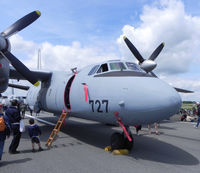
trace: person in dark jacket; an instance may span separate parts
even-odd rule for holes
[[[3,117],[5,125],[5,129],[4,131],[0,131],[0,161],[2,158],[3,150],[6,137],[6,135],[8,139],[10,135],[10,128],[8,120],[4,114],[3,113],[3,106],[4,105],[0,104],[0,117]]]
[[[34,119],[30,119],[29,122],[30,126],[28,128],[28,132],[31,139],[32,145],[32,152],[35,152],[34,144],[36,144],[34,143],[38,144],[39,150],[37,151],[41,151],[43,150],[41,146],[39,136],[41,135],[41,131],[38,125],[36,124],[34,124]]]
[[[20,122],[21,118],[19,109],[17,108],[18,104],[17,100],[12,100],[11,102],[11,106],[7,109],[5,113],[9,120],[11,129],[13,133],[13,138],[11,143],[9,147],[9,153],[12,154],[16,154],[21,152],[16,150],[18,149],[16,148],[18,148],[21,136],[20,127]]]

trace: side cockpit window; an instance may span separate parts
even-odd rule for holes
[[[99,67],[99,65],[95,65],[97,66],[94,66],[88,74],[89,75],[93,75],[95,72],[96,74],[96,72]]]
[[[97,73],[100,73],[108,71],[108,67],[107,63],[103,64],[102,64],[98,70]]]

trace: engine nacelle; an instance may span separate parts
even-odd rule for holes
[[[0,54],[0,93],[4,92],[7,88],[8,87],[9,75],[10,68],[9,66],[9,62],[4,56]],[[6,50],[10,51],[11,48],[9,40],[5,39],[1,36],[0,37],[0,50]]]
[[[4,92],[7,88],[8,86],[9,77],[9,73],[10,69],[8,60],[6,59],[2,56],[0,56],[0,93]]]

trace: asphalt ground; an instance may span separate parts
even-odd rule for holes
[[[115,155],[103,149],[110,143],[110,137],[113,132],[117,131],[121,131],[120,127],[107,126],[96,122],[73,118],[70,117],[66,122],[53,145],[51,149],[46,148],[45,144],[53,128],[54,127],[38,122],[36,123],[40,125],[42,131],[41,142],[44,151],[32,153],[31,150],[31,142],[29,137],[27,131],[23,133],[18,149],[22,152],[18,154],[12,155],[8,153],[8,148],[12,138],[12,136],[6,140],[2,160],[0,163],[0,172],[3,173],[56,173],[108,173],[159,173],[189,173],[200,173],[200,129],[194,128],[194,123],[189,122],[165,121],[159,125],[160,135],[155,135],[153,127],[151,136],[148,134],[148,130],[145,126],[142,129],[139,136],[135,135],[135,127],[130,127],[135,141],[133,149],[129,155]],[[49,114],[45,114],[38,117],[44,120],[56,123],[58,117],[54,117]],[[25,124],[28,125],[28,118],[25,118]]]

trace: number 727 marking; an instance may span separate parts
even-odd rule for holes
[[[102,113],[106,112],[107,114],[108,110],[108,100],[100,100],[102,101],[98,100],[89,100],[89,104],[91,105],[92,112],[98,111],[96,112]],[[104,105],[106,106],[103,106]]]

